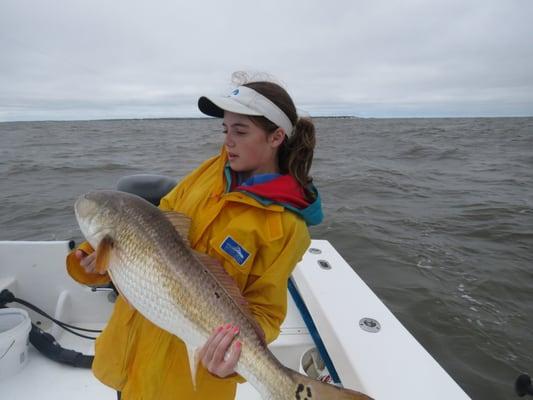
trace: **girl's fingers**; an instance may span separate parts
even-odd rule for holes
[[[229,349],[232,342],[239,331],[238,327],[231,326],[226,332],[219,342],[217,347],[214,352],[212,360],[213,361],[218,364],[223,363],[226,353]]]
[[[240,357],[242,349],[242,344],[243,343],[238,340],[236,340],[230,350],[229,355],[226,361],[225,360],[228,370],[230,370],[230,373],[233,373]]]
[[[96,255],[96,251],[84,257],[80,260],[80,264],[88,273],[92,273],[95,271]]]
[[[221,335],[224,331],[223,326],[219,326],[214,332],[208,339],[202,348],[200,352],[200,356],[199,357],[202,361],[206,367],[208,366],[211,361],[214,352],[218,343],[221,339]]]
[[[239,332],[239,328],[227,323],[225,326],[218,327],[209,338],[199,352],[199,357],[206,369],[213,374],[221,377],[225,377],[233,374],[241,352],[241,342],[235,342],[232,347],[232,343]]]
[[[88,270],[91,258],[90,258],[92,254],[84,257],[80,260],[80,265],[86,269],[87,270]]]
[[[213,374],[219,377],[224,378],[229,376],[235,373],[235,368],[241,355],[242,343],[239,341],[235,341],[233,345],[231,345],[229,351],[228,349],[226,355],[222,361],[216,362],[213,361],[208,370]]]

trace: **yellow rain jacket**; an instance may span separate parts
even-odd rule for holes
[[[302,217],[278,204],[263,204],[255,198],[242,192],[228,192],[228,177],[225,171],[227,156],[223,148],[221,155],[209,159],[189,175],[161,200],[160,209],[181,212],[193,219],[188,239],[194,249],[218,259],[237,283],[242,293],[248,299],[252,312],[264,331],[268,344],[279,335],[281,325],[286,315],[287,299],[287,281],[293,269],[311,243],[306,223]],[[96,353],[92,369],[94,374],[101,382],[121,392],[123,400],[144,399],[152,400],[181,399],[234,399],[236,391],[236,382],[245,382],[241,377],[235,376],[222,379],[211,374],[200,365],[196,376],[197,390],[193,391],[187,352],[184,343],[177,337],[157,327],[132,308],[119,296],[108,324],[96,341]],[[109,282],[108,275],[86,274],[74,255],[70,253],[67,259],[67,270],[74,279],[81,283],[92,285]],[[239,255],[224,250],[229,239],[233,245],[237,243],[243,251]],[[84,242],[79,248],[89,253],[94,250]]]

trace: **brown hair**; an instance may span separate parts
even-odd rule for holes
[[[255,82],[250,82],[243,85],[256,91],[270,100],[280,108],[287,116],[290,120],[293,126],[293,132],[286,132],[285,139],[278,151],[278,165],[279,169],[282,174],[289,174],[294,177],[303,188],[308,201],[314,201],[315,195],[308,187],[312,180],[309,174],[312,163],[314,149],[316,141],[315,138],[315,128],[313,122],[308,118],[299,118],[294,103],[288,93],[282,87],[275,83],[266,81],[259,81]],[[251,120],[270,134],[280,127],[263,116],[248,116]]]

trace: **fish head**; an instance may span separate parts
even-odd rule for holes
[[[105,236],[115,237],[117,223],[121,210],[121,198],[112,191],[92,191],[79,197],[76,201],[74,206],[76,218],[78,222],[80,229],[85,237],[94,248]]]

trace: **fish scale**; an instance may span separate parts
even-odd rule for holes
[[[239,339],[242,343],[242,350],[235,371],[255,387],[265,400],[370,399],[366,395],[313,380],[283,366],[268,349],[254,326],[251,314],[240,306],[241,298],[222,282],[229,279],[220,265],[214,267],[204,264],[204,256],[197,256],[189,247],[168,217],[148,202],[134,195],[112,191],[95,191],[80,197],[75,204],[76,216],[82,232],[93,247],[97,249],[97,268],[99,268],[99,258],[108,260],[107,269],[116,287],[128,303],[154,324],[177,336],[185,342],[190,354],[204,344],[215,328],[229,322],[240,327]]]

